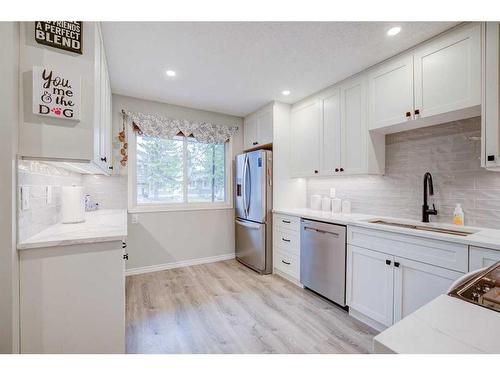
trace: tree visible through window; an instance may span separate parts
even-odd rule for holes
[[[226,156],[226,148],[224,144],[213,144],[201,143],[192,138],[178,137],[171,139],[156,138],[137,135],[137,183],[136,187],[137,195],[137,204],[161,204],[226,202],[226,170],[225,166]]]

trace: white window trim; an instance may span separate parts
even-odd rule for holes
[[[156,212],[183,211],[216,210],[233,209],[233,189],[232,182],[233,170],[232,159],[233,152],[231,139],[226,143],[225,162],[226,179],[225,184],[226,189],[225,202],[207,203],[188,203],[144,204],[137,204],[136,163],[136,152],[137,148],[136,139],[136,134],[129,126],[127,131],[128,151],[128,213]],[[183,183],[185,189],[187,188],[187,184],[185,180]]]

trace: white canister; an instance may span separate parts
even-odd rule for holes
[[[62,223],[77,223],[85,221],[85,200],[83,192],[83,187],[74,185],[72,186],[62,186],[61,211]]]
[[[310,205],[311,209],[316,210],[321,210],[322,200],[320,195],[314,194],[316,195],[311,195],[310,200]]]
[[[346,200],[345,199],[342,203],[342,213],[346,214],[350,214],[351,212],[351,202]]]
[[[329,197],[323,197],[322,200],[321,207],[322,211],[330,211],[331,205],[331,201]]]
[[[332,213],[341,213],[342,209],[342,200],[339,198],[333,198],[331,201],[331,202]]]

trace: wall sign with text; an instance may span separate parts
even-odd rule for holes
[[[60,49],[80,54],[82,54],[82,28],[83,26],[81,21],[35,21],[35,39],[38,43]]]
[[[45,67],[33,66],[33,113],[39,115],[74,120],[80,120],[80,97],[81,93],[80,84],[80,76],[73,74],[67,74]]]

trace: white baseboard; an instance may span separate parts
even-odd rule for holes
[[[235,253],[230,253],[216,256],[200,258],[181,261],[175,262],[165,263],[156,265],[127,269],[124,274],[127,276],[159,271],[189,266],[215,262],[233,259],[235,258]]]

